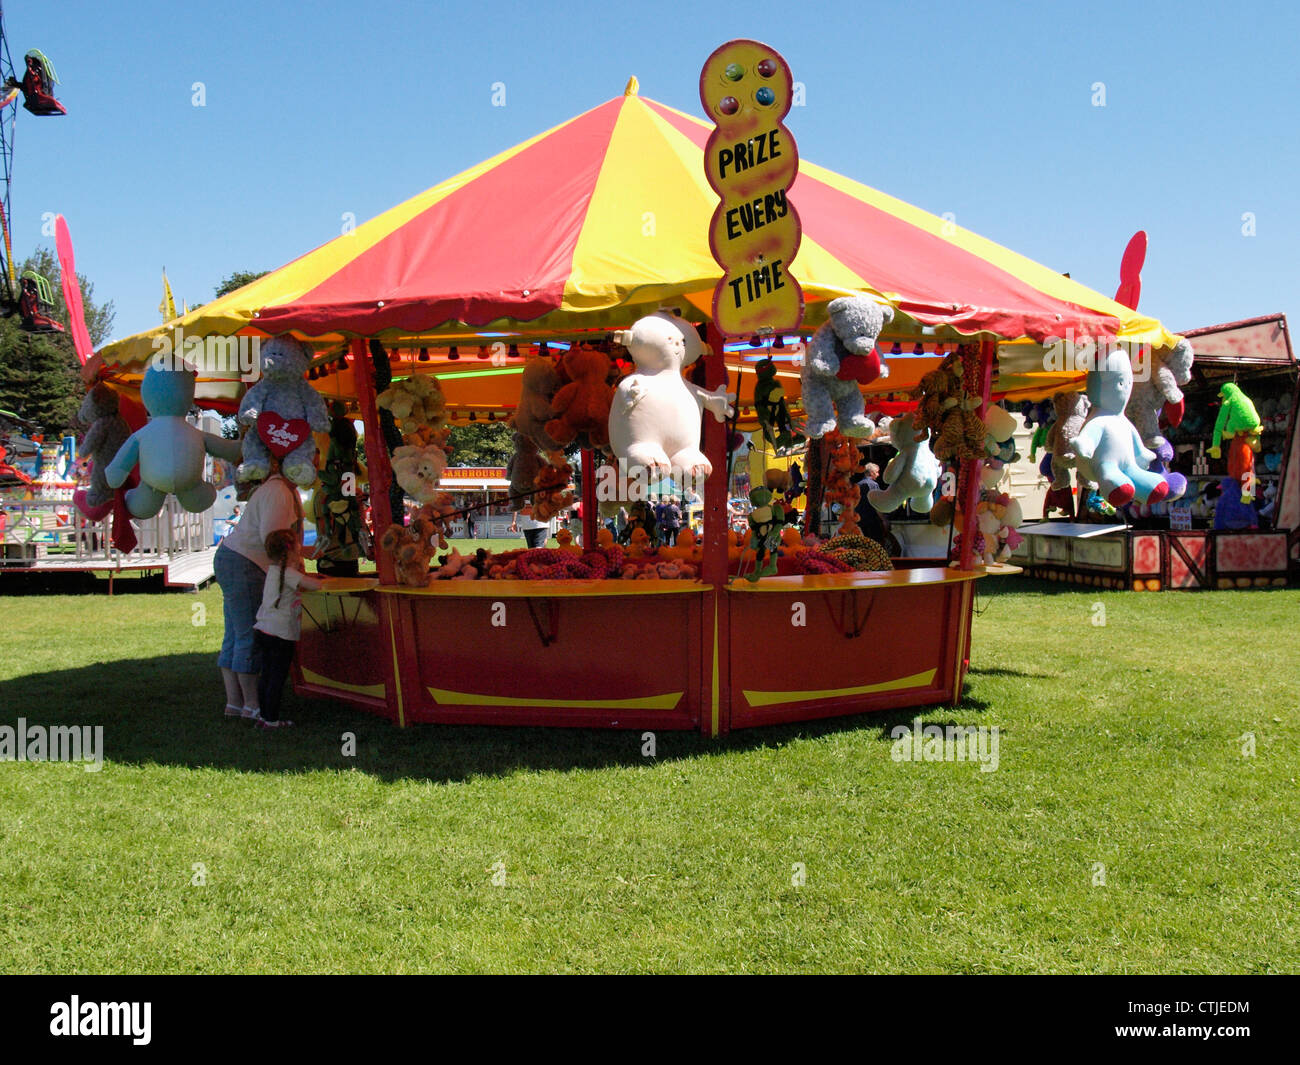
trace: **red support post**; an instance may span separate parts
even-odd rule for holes
[[[389,491],[393,475],[389,456],[379,421],[376,402],[374,370],[366,340],[358,338],[351,341],[351,359],[364,428],[364,438],[370,494],[372,529],[378,573],[381,584],[395,584],[396,579],[393,561],[377,545],[383,533],[393,521],[389,496]]]
[[[713,592],[706,601],[702,630],[704,638],[703,670],[702,731],[714,736],[730,732],[730,684],[729,605],[726,589],[728,570],[727,538],[729,531],[727,426],[708,413],[704,417],[703,450],[712,467],[712,474],[704,484],[704,533],[702,579],[713,586]],[[710,390],[728,383],[723,345],[725,338],[711,321],[708,325],[707,340],[711,353],[705,357],[705,387]]]
[[[980,482],[983,464],[982,458],[963,461],[964,492],[960,501],[962,517],[962,543],[960,555],[959,569],[971,570],[973,559],[974,535],[977,528],[975,516],[980,494]],[[993,368],[996,356],[996,339],[980,340],[978,380],[981,400],[978,412],[981,422],[985,418],[990,398]]]

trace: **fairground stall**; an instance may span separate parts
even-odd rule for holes
[[[1297,365],[1285,316],[1277,314],[1186,331],[1183,335],[1196,352],[1189,380],[1181,385],[1185,408],[1179,424],[1162,427],[1173,454],[1169,468],[1187,482],[1181,499],[1153,507],[1126,507],[1109,517],[1092,514],[1089,521],[1058,520],[1022,528],[1024,542],[1013,557],[1030,575],[1077,584],[1138,590],[1275,587],[1287,584],[1300,564],[1300,469],[1295,462],[1297,423]],[[1240,424],[1233,423],[1234,406],[1244,414]]]
[[[866,294],[892,315],[876,340],[890,374],[855,387],[864,395],[912,402],[941,378],[957,417],[958,459],[944,495],[970,516],[980,504],[985,409],[992,395],[1033,393],[1083,380],[1080,372],[1044,370],[1044,342],[1067,331],[1171,346],[1176,340],[1156,322],[964,229],[804,160],[790,194],[803,228],[790,276],[802,287],[807,313],[796,330],[723,337],[712,320],[712,299],[722,271],[711,253],[708,233],[719,199],[706,179],[702,155],[715,126],[638,95],[634,78],[623,94],[463,172],[246,286],[167,325],[168,333],[202,337],[299,337],[312,347],[312,388],[362,418],[378,573],[305,597],[297,690],[342,700],[396,721],[695,729],[710,734],[767,723],[957,701],[968,666],[974,584],[990,570],[976,537],[967,537],[953,558],[829,561],[790,527],[783,532],[774,575],[757,578],[755,550],[729,534],[727,483],[739,460],[728,446],[774,402],[773,378],[796,422],[807,399],[800,361],[834,298]],[[709,344],[694,370],[701,394],[735,393],[731,418],[703,415],[704,536],[668,549],[605,542],[594,505],[583,507],[583,548],[474,560],[390,554],[381,545],[393,516],[394,446],[414,446],[393,437],[393,384],[425,397],[427,415],[452,422],[511,416],[520,428],[536,397],[531,380],[559,370],[598,391],[643,372],[631,327],[656,315],[660,323],[688,320]],[[158,330],[109,345],[86,369],[126,392],[137,386]],[[231,367],[213,364],[212,345],[196,348],[201,402],[233,409],[244,387]],[[583,500],[597,500],[605,433],[598,424],[581,433]],[[825,459],[805,463],[810,478],[844,486],[844,473]],[[821,455],[857,450],[832,431],[821,442]]]

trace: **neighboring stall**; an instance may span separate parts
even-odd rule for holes
[[[374,526],[379,533],[390,521],[391,466],[376,405],[376,378],[437,375],[451,420],[511,414],[519,402],[523,366],[577,341],[616,354],[610,333],[666,306],[707,329],[711,353],[703,359],[703,387],[737,391],[741,428],[753,428],[755,362],[770,355],[792,405],[800,396],[797,344],[825,320],[827,300],[866,292],[895,310],[881,342],[893,373],[863,389],[869,396],[905,402],[924,374],[955,356],[961,394],[983,415],[990,396],[1078,383],[1081,373],[1045,370],[1044,344],[1066,331],[1172,346],[1175,340],[1159,323],[967,231],[803,160],[795,192],[804,239],[793,267],[809,304],[801,335],[756,337],[747,351],[726,344],[707,318],[719,272],[706,237],[717,200],[705,182],[700,156],[712,126],[636,94],[635,79],[624,94],[458,176],[166,327],[200,337],[294,334],[314,345],[313,387],[358,411],[363,421]],[[732,580],[727,525],[728,427],[705,416],[703,449],[715,472],[705,485],[704,542],[698,548],[699,579],[453,580],[412,587],[397,584],[392,559],[379,553],[379,586],[349,585],[305,597],[298,690],[338,698],[403,723],[446,722],[696,729],[715,735],[736,727],[959,700],[968,663],[974,583],[986,573],[968,549],[953,568],[945,558],[896,560],[894,570]],[[150,355],[152,332],[109,345],[86,370],[130,391]],[[198,383],[204,404],[236,404],[241,391],[238,375],[208,361]],[[972,457],[961,466],[959,503],[973,514],[982,464]],[[591,452],[585,453],[584,496],[591,500]],[[587,507],[587,535],[594,543],[595,509]]]
[[[1277,314],[1190,330],[1183,334],[1195,348],[1191,382],[1184,386],[1185,413],[1181,424],[1165,432],[1176,453],[1171,468],[1189,480],[1184,499],[1140,513],[1122,512],[1116,520],[1079,524],[1061,520],[1021,528],[1025,542],[1014,557],[1031,575],[1073,583],[1140,590],[1265,587],[1284,586],[1300,564],[1300,467],[1295,460],[1299,376],[1285,315]],[[1251,504],[1236,501],[1226,453],[1217,459],[1209,454],[1221,401],[1220,388],[1226,381],[1237,385],[1253,403],[1261,422],[1254,462],[1255,500]]]

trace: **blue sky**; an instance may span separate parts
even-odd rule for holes
[[[16,257],[43,243],[42,214],[64,213],[75,241],[78,267],[117,308],[117,337],[155,325],[164,264],[178,299],[201,303],[232,270],[274,268],[337,235],[346,211],[362,221],[474,163],[622,92],[629,74],[639,76],[642,94],[698,115],[697,72],[712,48],[732,37],[755,36],[779,48],[806,89],[806,105],[788,118],[802,156],[916,204],[1112,295],[1126,240],[1140,227],[1151,235],[1141,306],[1177,330],[1300,307],[1300,143],[1300,13],[1285,3],[920,3],[880,5],[754,0],[733,4],[319,2],[32,2],[9,0],[3,10],[12,55],[39,46],[56,64],[68,117],[41,119],[19,112],[12,203]],[[507,106],[491,106],[492,84],[505,82]],[[192,107],[193,83],[204,82],[207,105]],[[1242,235],[1245,213],[1254,214],[1256,236]],[[1092,105],[1097,82],[1105,86],[1105,107]]]

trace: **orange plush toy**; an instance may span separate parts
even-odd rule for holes
[[[855,440],[845,436],[836,429],[826,433],[824,438],[827,448],[828,467],[824,482],[824,498],[828,504],[841,504],[839,533],[843,535],[854,535],[860,532],[856,508],[860,499],[860,490],[855,482],[864,470],[860,451]]]
[[[606,353],[594,348],[574,346],[563,356],[560,365],[561,374],[569,381],[557,391],[550,403],[557,416],[546,423],[545,433],[561,445],[567,445],[584,433],[591,448],[603,448],[609,443],[608,424],[614,389],[606,382],[612,366]]]
[[[540,521],[548,521],[555,515],[573,504],[574,496],[570,488],[572,481],[571,470],[562,452],[551,452],[548,456],[548,462],[541,467],[534,482],[533,517]]]

